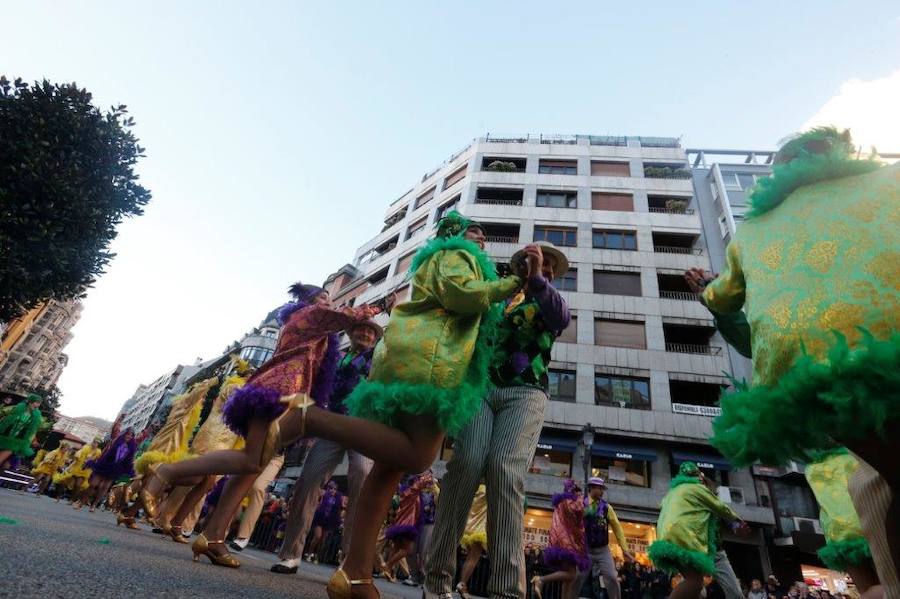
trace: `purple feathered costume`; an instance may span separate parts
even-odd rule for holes
[[[395,522],[385,530],[385,538],[392,541],[418,541],[423,523],[423,514],[420,496],[423,491],[431,487],[435,483],[432,474],[428,472],[421,475],[410,475],[400,486],[398,490],[400,498]]]
[[[591,561],[589,556],[585,539],[585,531],[583,522],[584,512],[584,504],[576,494],[576,486],[573,480],[567,480],[564,487],[564,492],[553,495],[554,512],[549,537],[549,543],[543,554],[544,561],[547,566],[556,570],[562,570],[574,567],[580,570],[585,570],[591,567]]]
[[[322,497],[313,517],[312,526],[319,526],[325,531],[333,531],[341,527],[342,521],[341,515],[343,504],[343,496],[339,491],[332,494],[326,490]]]
[[[93,474],[106,479],[115,481],[123,477],[133,478],[135,474],[133,468],[135,454],[137,450],[137,442],[130,428],[116,437],[102,452],[98,458],[86,462],[85,467],[91,469]],[[130,434],[131,438],[126,440],[126,436]]]

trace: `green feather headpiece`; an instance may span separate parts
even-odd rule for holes
[[[437,236],[440,238],[447,238],[462,235],[471,226],[481,226],[477,222],[467,218],[454,210],[447,213],[437,224]]]
[[[681,463],[679,470],[679,475],[684,476],[699,477],[700,473],[700,470],[696,463],[688,461]]]

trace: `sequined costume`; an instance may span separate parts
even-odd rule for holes
[[[327,491],[322,496],[318,506],[313,516],[312,527],[320,526],[324,531],[333,531],[338,529],[342,524],[342,516],[344,495],[336,490],[333,494]]]
[[[429,472],[421,475],[411,475],[401,485],[399,491],[399,500],[394,521],[385,531],[385,537],[390,541],[406,540],[417,541],[421,530],[422,522],[422,505],[420,496],[423,491],[433,485],[434,481],[432,474]]]
[[[742,224],[727,249],[727,269],[707,287],[702,298],[711,310],[725,315],[744,308],[751,330],[753,377],[751,386],[738,383],[738,391],[721,398],[722,415],[715,421],[713,443],[734,465],[743,466],[756,460],[775,465],[791,459],[807,460],[809,450],[827,449],[833,439],[844,443],[876,433],[886,423],[900,414],[900,334],[896,331],[900,316],[900,198],[900,166],[879,167],[846,159],[806,157],[775,169],[751,195],[751,206],[761,206]],[[864,172],[793,187],[780,184],[787,196],[772,198],[779,181],[793,177],[806,163],[829,172]]]
[[[466,549],[475,544],[480,544],[482,548],[487,549],[487,501],[486,488],[484,484],[480,484],[473,499],[462,538],[460,544]]]
[[[52,477],[60,472],[64,467],[68,458],[67,446],[62,445],[57,448],[46,453],[41,461],[31,470],[31,474],[35,476],[43,475]]]
[[[548,567],[558,570],[574,567],[578,570],[584,570],[589,568],[591,564],[587,548],[583,521],[584,513],[584,503],[573,491],[574,485],[571,480],[566,482],[564,492],[555,494],[553,498],[554,509],[549,536],[549,542],[543,553],[544,562]]]
[[[720,500],[701,482],[696,464],[685,462],[681,467],[679,475],[672,479],[669,490],[662,500],[657,526],[657,540],[652,543],[648,552],[651,559],[657,567],[672,574],[680,572],[695,571],[713,576],[716,571],[715,564],[716,542],[720,520],[731,522],[738,521],[739,517],[731,508]]]
[[[30,445],[44,421],[38,408],[30,408],[27,400],[18,404],[8,411],[0,420],[0,450],[6,450],[11,451],[13,455],[20,457],[31,457],[34,453]]]
[[[485,253],[474,243],[463,238],[468,222],[452,212],[447,218],[457,219],[459,225],[452,232],[428,242],[414,256],[410,269],[412,276],[411,300],[395,307],[383,339],[376,348],[368,381],[361,382],[346,401],[351,414],[394,425],[398,413],[433,415],[445,432],[455,433],[474,415],[487,391],[490,354],[487,344],[501,317],[497,310],[489,310],[493,304],[513,295],[523,282],[516,275],[498,281],[495,268]]]
[[[88,488],[91,471],[85,464],[88,460],[92,460],[98,457],[102,453],[100,449],[89,444],[82,447],[75,454],[74,461],[70,464],[61,472],[53,476],[53,483],[58,486],[61,486],[73,491],[80,491]],[[73,489],[74,481],[79,478],[82,479],[81,489]]]
[[[134,477],[134,459],[137,449],[137,440],[133,437],[127,441],[125,437],[131,431],[126,429],[107,445],[96,459],[88,460],[85,465],[92,470],[92,475],[115,481],[123,477]]]
[[[194,384],[186,393],[174,397],[166,422],[154,436],[148,448],[135,461],[134,467],[137,474],[145,475],[150,465],[158,463],[172,463],[193,457],[190,453],[188,447],[191,436],[199,423],[204,400],[211,389],[218,384],[218,377],[212,377]]]
[[[190,452],[194,455],[202,455],[214,451],[243,447],[243,440],[224,423],[222,416],[222,411],[229,395],[246,383],[246,378],[239,375],[230,375],[221,385],[206,420],[200,426],[190,443]]]

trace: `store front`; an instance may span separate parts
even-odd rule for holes
[[[529,472],[533,474],[547,475],[562,478],[569,478],[572,474],[573,459],[578,449],[577,439],[559,434],[542,433],[536,448],[535,453]]]
[[[591,475],[603,478],[608,485],[623,485],[650,488],[651,484],[651,465],[657,458],[656,450],[651,447],[636,445],[618,441],[600,442],[592,445]]]
[[[853,581],[844,573],[828,569],[823,566],[818,566],[803,564],[801,567],[801,572],[804,582],[812,589],[827,589],[831,594],[844,593],[848,593]]]

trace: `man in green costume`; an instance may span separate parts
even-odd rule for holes
[[[14,455],[21,457],[31,457],[34,453],[31,446],[36,434],[44,421],[39,409],[43,399],[35,394],[30,394],[26,399],[15,406],[0,420],[0,470],[5,468],[7,461]]]

